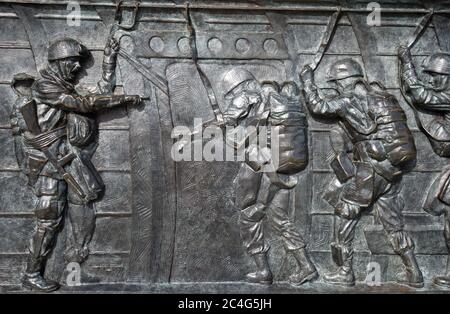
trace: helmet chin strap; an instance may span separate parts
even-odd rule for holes
[[[345,88],[343,84],[339,80],[335,80],[334,82],[337,88],[337,91],[340,93],[338,94],[342,94],[344,92]]]

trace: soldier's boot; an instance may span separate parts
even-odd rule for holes
[[[266,253],[258,253],[260,254],[255,254],[253,257],[257,266],[258,270],[255,272],[250,273],[246,275],[247,281],[252,282],[250,283],[268,284],[268,285],[272,284],[273,280],[273,276],[271,271],[269,265]]]
[[[329,273],[324,275],[324,282],[336,285],[340,285],[350,287],[355,285],[355,279],[352,267],[349,267],[341,266],[334,272]]]
[[[27,264],[27,268],[25,273],[22,279],[22,287],[30,289],[35,291],[44,292],[49,292],[57,290],[59,288],[59,284],[53,281],[44,278],[41,273],[43,268],[43,264],[45,263],[45,257],[40,257],[36,258],[32,256],[30,256]]]
[[[450,276],[437,276],[433,278],[433,283],[436,285],[446,288],[450,288]]]
[[[89,246],[95,227],[95,211],[91,204],[93,203],[79,205],[74,203],[72,198],[68,208],[68,216],[70,220],[71,231],[68,235],[68,244],[64,256],[67,262],[76,262],[80,264],[84,262],[89,256]]]
[[[305,249],[300,249],[292,252],[292,253],[296,260],[298,264],[300,269],[298,273],[291,275],[289,279],[289,282],[296,285],[301,285],[306,282],[310,281],[311,282],[318,278],[318,273],[313,263],[311,262]]]
[[[404,275],[397,278],[397,282],[401,284],[407,285],[416,288],[421,288],[424,286],[424,282],[422,273],[417,263],[413,250],[411,249],[401,253],[400,256],[405,267],[405,271]]]
[[[450,288],[450,277],[449,275],[445,276],[437,276],[433,278],[433,283],[438,286],[446,288]],[[449,249],[449,258],[450,256],[450,241],[447,241],[447,246]]]
[[[45,279],[42,274],[43,274],[47,257],[50,252],[53,245],[56,230],[59,224],[59,220],[53,220],[37,219],[37,227],[34,235],[30,242],[30,251],[27,263],[27,267],[22,280],[22,287],[41,292],[50,292],[59,289],[59,284],[53,281]]]
[[[34,291],[45,292],[51,292],[59,289],[59,287],[60,287],[58,283],[51,280],[46,279],[39,273],[26,273],[23,278],[22,281],[22,287],[30,289]]]
[[[338,266],[338,269],[335,271],[324,275],[324,281],[331,284],[350,287],[355,285],[355,278],[353,270],[353,249],[350,247],[343,247],[334,243],[332,246],[332,253],[333,259]]]

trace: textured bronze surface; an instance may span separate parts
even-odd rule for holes
[[[448,263],[450,242],[450,117],[450,1],[379,0],[381,15],[378,25],[370,24],[377,12],[364,1],[336,0],[318,1],[120,1],[77,1],[73,13],[71,1],[0,1],[0,231],[0,284],[7,293],[28,288],[39,291],[109,292],[287,292],[300,293],[449,291]],[[232,152],[243,152],[242,160],[208,160],[204,153],[210,143],[207,132]],[[172,155],[201,147],[202,158],[178,161]],[[227,130],[234,126],[256,130],[235,141]],[[267,129],[269,149],[250,145],[253,136],[262,136]],[[181,127],[195,130],[181,142],[173,133]],[[70,284],[77,275],[80,286]]]

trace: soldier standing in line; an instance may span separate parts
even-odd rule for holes
[[[428,85],[421,81],[418,77],[412,59],[410,49],[403,46],[399,48],[399,58],[401,62],[401,82],[402,88],[406,96],[410,100],[419,122],[419,124],[428,138],[435,153],[442,157],[450,158],[450,55],[443,53],[435,53],[424,60],[423,65],[423,71],[430,76],[430,84]],[[450,170],[447,166],[433,182],[423,205],[424,210],[429,213],[436,216],[444,216],[444,236],[448,250],[450,251],[450,191],[449,187],[450,177]],[[433,281],[437,285],[450,288],[450,276],[436,276]],[[417,109],[425,112],[432,117],[426,121],[421,119],[421,113]]]
[[[333,168],[343,168],[338,173],[347,174],[341,178],[342,182],[334,181],[336,186],[329,186],[328,200],[335,209],[334,239],[331,248],[333,260],[338,267],[337,271],[325,275],[324,280],[329,283],[347,286],[352,286],[356,283],[353,271],[353,242],[356,226],[363,212],[373,206],[377,217],[383,226],[394,250],[401,258],[406,269],[405,278],[398,278],[399,282],[415,287],[423,287],[423,277],[415,259],[413,239],[404,231],[402,211],[404,204],[401,198],[402,176],[410,163],[415,161],[416,150],[412,134],[407,126],[405,114],[394,97],[385,91],[377,91],[363,79],[364,75],[361,66],[352,59],[343,59],[333,64],[328,73],[328,80],[335,83],[340,95],[326,101],[319,95],[318,88],[314,82],[314,73],[308,65],[303,69],[301,75],[304,85],[304,92],[307,105],[312,114],[320,117],[337,120],[350,138],[353,149],[346,162],[338,158]],[[365,90],[362,96],[357,89],[360,84]]]
[[[251,147],[245,146],[245,159],[235,180],[236,194],[235,204],[240,210],[240,227],[241,237],[248,254],[252,256],[257,266],[257,271],[247,274],[247,280],[254,283],[271,284],[274,279],[267,258],[269,247],[264,238],[265,218],[267,217],[276,232],[282,239],[286,251],[294,256],[300,269],[297,273],[291,275],[290,282],[299,285],[317,278],[318,274],[315,267],[311,262],[308,256],[305,243],[289,216],[289,190],[295,187],[297,183],[294,175],[306,168],[308,158],[307,143],[307,121],[301,106],[298,87],[294,83],[290,82],[283,84],[280,92],[278,84],[271,82],[259,83],[252,74],[244,69],[235,68],[225,73],[222,82],[222,89],[225,93],[226,110],[224,114],[225,125],[245,128],[251,125],[257,128],[262,126],[279,128],[278,144],[279,148],[279,161],[275,171],[265,172],[263,168],[274,156],[264,155],[261,148],[256,146]],[[272,144],[275,144],[272,133]]]
[[[96,122],[91,113],[119,106],[140,104],[140,96],[114,95],[116,61],[119,45],[113,38],[109,39],[104,53],[102,78],[96,89],[82,95],[75,87],[77,75],[82,68],[81,64],[88,50],[76,40],[69,38],[62,38],[53,42],[48,48],[48,66],[40,72],[41,78],[37,79],[31,87],[29,93],[20,93],[13,111],[12,119],[19,162],[27,176],[36,197],[35,213],[37,225],[30,243],[30,249],[25,274],[22,282],[24,287],[44,292],[52,291],[58,289],[58,284],[43,277],[47,258],[53,247],[68,201],[70,209],[68,215],[71,222],[74,241],[66,252],[66,260],[83,262],[88,256],[88,246],[95,224],[95,215],[91,203],[96,200],[103,189],[103,182],[89,159],[96,147]],[[31,78],[18,76],[15,82],[22,81],[28,82]]]

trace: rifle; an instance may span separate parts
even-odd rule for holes
[[[75,157],[72,153],[66,156],[59,160],[53,155],[48,148],[48,142],[41,145],[37,145],[33,147],[44,153],[45,156],[48,160],[71,188],[77,193],[80,198],[84,200],[86,199],[86,195],[82,188],[70,173],[66,172],[62,166],[71,160]],[[36,108],[36,103],[31,99],[28,103],[23,106],[20,110],[26,125],[29,132],[34,138],[43,134],[38,123]]]

